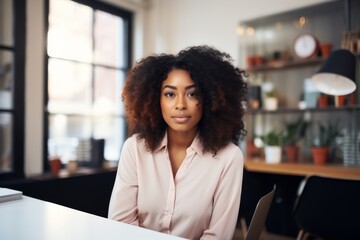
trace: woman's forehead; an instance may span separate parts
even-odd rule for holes
[[[171,86],[187,88],[187,89],[191,87],[195,87],[195,83],[191,77],[188,71],[179,69],[174,69],[176,70],[171,70],[168,74],[166,79],[162,82],[162,87],[167,86],[165,85]]]

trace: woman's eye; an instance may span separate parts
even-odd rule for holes
[[[174,93],[170,92],[166,92],[165,91],[164,96],[169,97],[173,97],[176,95]]]
[[[190,92],[186,95],[189,97],[198,97],[198,93],[196,92]]]

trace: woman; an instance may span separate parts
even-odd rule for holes
[[[243,168],[243,156],[236,144],[245,134],[243,118],[246,89],[242,71],[232,66],[230,56],[206,45],[186,49],[175,55],[156,55],[148,57],[139,62],[130,72],[122,94],[131,136],[124,143],[109,207],[109,218],[119,221],[190,239],[232,239],[236,224],[240,202]]]

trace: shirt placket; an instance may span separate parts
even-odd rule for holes
[[[171,234],[171,229],[170,229],[172,217],[173,217],[175,204],[176,190],[176,180],[182,178],[189,166],[195,154],[194,150],[190,149],[192,150],[187,151],[187,154],[176,175],[174,179],[174,177],[172,173],[170,160],[168,156],[167,151],[166,153],[169,165],[169,168],[171,172],[169,181],[169,189],[168,191],[166,204],[164,212],[163,227],[168,234]]]
[[[170,231],[170,226],[172,217],[174,212],[175,200],[175,193],[176,195],[175,186],[174,177],[173,177],[171,165],[168,153],[169,152],[165,151],[166,157],[168,161],[168,165],[170,173],[169,176],[169,186],[167,196],[166,204],[164,212],[164,215],[162,227],[168,234],[172,233]]]
[[[174,212],[175,198],[175,187],[173,179],[171,179],[171,182],[167,196],[166,207],[165,207],[163,223],[163,228],[168,232],[166,233],[170,234],[170,226],[172,217]]]
[[[191,148],[190,147],[187,151],[187,152],[186,156],[177,173],[175,180],[177,180],[181,179],[186,172],[190,165],[192,161],[195,156],[195,151]]]

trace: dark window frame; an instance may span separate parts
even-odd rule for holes
[[[130,70],[132,59],[131,55],[133,30],[133,13],[115,6],[100,2],[96,0],[71,0],[71,1],[88,6],[96,10],[100,10],[121,17],[125,20],[125,32],[129,32],[125,39],[124,45],[127,46],[126,56],[126,60],[127,65],[124,66],[124,70],[125,74]],[[47,52],[47,34],[49,27],[49,4],[50,0],[45,0],[44,7],[45,5],[45,37],[44,66],[44,79],[45,77],[44,86],[44,108],[45,110],[43,116],[44,125],[43,138],[43,144],[44,148],[43,155],[43,172],[49,172],[48,151],[49,125],[49,118],[50,114],[47,108],[49,98],[48,93],[48,65],[50,57]]]
[[[13,117],[12,120],[13,125],[12,134],[12,147],[11,151],[12,157],[12,171],[7,173],[0,173],[0,181],[4,180],[24,178],[24,162],[25,122],[25,116],[24,112],[25,108],[25,54],[26,46],[25,48],[26,38],[26,0],[13,0],[13,27],[14,41],[13,46],[8,46],[0,45],[0,49],[14,52],[14,65],[15,67],[13,83],[13,106],[11,110],[0,110],[0,113],[11,113]]]

